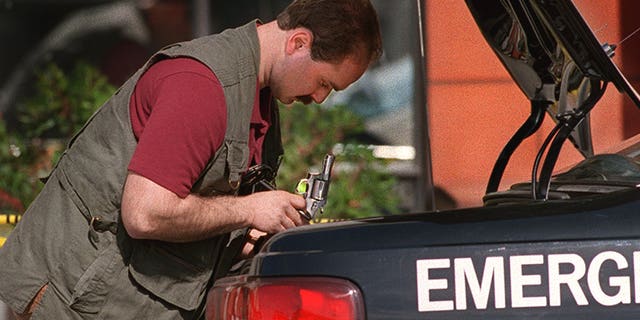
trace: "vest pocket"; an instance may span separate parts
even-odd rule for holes
[[[135,241],[130,259],[129,272],[133,279],[140,285],[162,300],[175,306],[188,311],[195,310],[205,298],[208,283],[213,271],[213,260],[218,254],[216,249],[220,237],[209,240],[183,244],[170,243],[155,241]]]
[[[98,254],[96,258],[82,275],[74,287],[71,299],[70,307],[78,312],[89,313],[98,313],[104,304],[106,298],[114,282],[117,278],[116,275],[125,267],[116,244],[112,243],[108,247]]]

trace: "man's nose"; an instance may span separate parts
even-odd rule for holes
[[[328,89],[320,88],[311,96],[315,103],[320,104],[327,98],[331,91],[332,90]]]

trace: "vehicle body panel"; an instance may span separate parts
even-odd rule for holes
[[[510,308],[509,274],[501,275],[506,280],[507,308],[480,310],[474,309],[430,312],[418,311],[418,300],[424,293],[418,293],[417,261],[428,259],[449,259],[472,258],[479,278],[482,274],[482,262],[488,257],[503,257],[507,260],[512,256],[530,255],[577,254],[587,262],[600,252],[615,251],[625,256],[630,266],[621,271],[608,273],[632,275],[633,250],[640,249],[640,236],[640,191],[634,189],[618,194],[598,197],[593,200],[556,203],[550,202],[526,206],[469,209],[450,212],[406,215],[303,227],[275,236],[254,260],[249,275],[262,277],[287,276],[330,276],[348,279],[360,287],[364,295],[368,319],[415,319],[419,318],[440,319],[455,317],[489,316],[509,318],[541,313],[552,315],[592,312],[632,311],[637,316],[640,312],[640,307],[634,303],[626,307],[605,308],[592,299],[588,306],[577,306],[571,294],[563,293],[561,307]],[[434,300],[452,300],[455,295],[452,266],[434,277],[447,279],[448,289],[433,290]],[[527,286],[526,297],[548,297],[548,284]],[[543,263],[536,268],[527,269],[527,274],[546,275]],[[599,282],[606,287],[607,273],[602,271]],[[589,286],[583,284],[585,292],[589,293]]]

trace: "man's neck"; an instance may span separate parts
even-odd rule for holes
[[[286,32],[279,28],[276,21],[271,21],[271,22],[258,26],[258,37],[260,45],[260,62],[258,78],[260,87],[262,89],[269,86],[272,67],[279,58],[279,55],[283,55],[284,45],[286,38]]]

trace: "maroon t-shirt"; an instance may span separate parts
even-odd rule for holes
[[[194,182],[223,142],[227,124],[226,106],[223,90],[220,83],[212,71],[203,64],[190,58],[177,58],[159,61],[145,72],[138,82],[130,101],[130,113],[133,131],[138,143],[128,169],[153,181],[183,198],[187,196]],[[260,163],[263,140],[270,123],[270,94],[268,90],[259,94],[257,85],[256,97],[262,97],[255,102],[251,122],[249,142],[250,153],[249,164]]]

